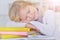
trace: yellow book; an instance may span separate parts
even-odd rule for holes
[[[0,27],[0,32],[30,32],[30,28],[26,28],[14,27],[7,27],[3,28],[5,27]],[[15,35],[3,34],[1,34],[1,38],[3,39],[14,38],[25,38],[23,36]]]
[[[6,36],[4,33],[2,36],[1,34],[1,39],[5,39],[14,38],[25,38],[25,36],[14,35],[10,35],[6,34]]]
[[[21,31],[25,32],[29,32],[31,30],[29,28],[25,28],[15,27],[0,27],[0,31],[5,32],[23,32]]]

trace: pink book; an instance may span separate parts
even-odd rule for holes
[[[15,35],[26,36],[28,35],[27,32],[0,32],[0,34],[8,34]]]

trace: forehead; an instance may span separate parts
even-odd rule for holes
[[[20,11],[28,11],[33,12],[37,10],[37,8],[33,6],[29,6],[31,5],[23,7],[22,8],[21,6]]]

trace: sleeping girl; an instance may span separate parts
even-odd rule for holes
[[[9,11],[9,18],[10,18],[10,21],[9,22],[7,22],[7,26],[13,26],[13,27],[26,27],[26,28],[30,28],[31,29],[31,32],[35,33],[40,35],[51,35],[54,29],[53,26],[51,26],[51,25],[54,25],[51,23],[55,20],[53,20],[53,15],[50,14],[55,13],[53,11],[50,11],[50,10],[49,11],[47,10],[47,12],[45,12],[45,14],[47,13],[47,15],[44,16],[44,18],[43,18],[44,20],[42,20],[42,18],[43,16],[42,15],[40,15],[41,13],[39,13],[39,8],[36,5],[35,3],[27,2],[26,1],[16,1],[12,5]],[[42,23],[42,21],[45,21]],[[46,21],[45,19],[47,19]],[[49,21],[50,19],[51,21]],[[47,15],[49,15],[47,16]],[[49,18],[48,17],[49,17]],[[53,21],[52,21],[53,20]],[[46,23],[47,22],[47,23]],[[44,23],[44,24],[43,23]],[[51,25],[50,25],[51,24]],[[53,30],[52,29],[53,29]]]
[[[32,32],[36,33],[37,31],[37,34],[45,35],[39,31],[41,30],[39,29],[33,25],[35,20],[38,20],[39,13],[38,12],[38,8],[37,8],[35,3],[32,3],[24,1],[15,1],[12,5],[9,11],[9,17],[11,21],[10,20],[7,24],[7,26],[11,26],[16,27],[14,26],[19,27],[23,27],[30,28]]]

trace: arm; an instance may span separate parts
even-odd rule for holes
[[[30,23],[26,24],[27,29],[28,28],[31,28],[31,32],[38,33],[41,35],[45,35],[46,34],[41,33],[39,29]]]
[[[28,25],[27,23],[25,27],[30,28],[30,29],[39,31],[40,30],[36,30],[38,29],[33,25],[30,23],[28,23]]]
[[[28,23],[28,25],[27,23],[25,27],[30,28],[32,30],[39,31],[37,32],[41,31],[35,27],[35,26],[30,23]]]

